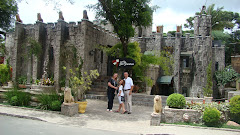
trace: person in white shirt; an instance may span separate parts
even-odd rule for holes
[[[114,112],[120,112],[120,111],[122,107],[123,112],[122,110],[122,114],[126,114],[127,112],[125,109],[124,103],[125,99],[124,101],[124,95],[123,88],[125,84],[125,81],[124,80],[120,80],[119,83],[119,87],[117,97],[118,95],[119,105],[119,109],[116,111]]]
[[[128,77],[128,72],[124,72],[124,81],[125,79],[124,91],[125,103],[126,109],[128,112],[128,114],[131,114],[132,112],[132,93],[133,87],[134,87],[132,78]]]

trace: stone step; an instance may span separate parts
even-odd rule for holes
[[[107,89],[97,88],[93,88],[88,91],[90,91],[103,92],[107,92]]]
[[[102,95],[107,95],[107,92],[100,92],[92,91],[88,91],[87,94]]]

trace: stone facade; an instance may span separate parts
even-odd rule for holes
[[[238,56],[231,56],[231,64],[235,71],[239,73],[240,73],[240,55],[236,55]]]
[[[60,19],[55,23],[47,23],[47,24],[38,21],[34,24],[24,24],[16,22],[15,28],[15,32],[11,33],[7,33],[6,42],[7,56],[5,57],[6,61],[8,60],[13,69],[12,79],[16,84],[16,80],[21,76],[27,76],[28,79],[28,83],[33,82],[37,79],[47,78],[53,77],[55,82],[55,88],[58,89],[60,88],[60,84],[61,78],[68,78],[69,74],[68,69],[65,74],[64,75],[63,66],[67,67],[67,69],[73,68],[77,67],[81,63],[81,59],[83,60],[83,64],[82,71],[87,71],[97,69],[100,75],[107,76],[107,66],[108,56],[100,50],[96,48],[97,45],[112,46],[119,42],[119,40],[116,35],[109,31],[104,29],[100,26],[94,24],[88,20],[84,19],[80,22],[77,23],[73,22],[68,23]],[[41,52],[41,56],[37,57],[33,55],[30,56],[27,48],[29,45],[27,41],[30,38],[36,41],[40,44],[42,48]],[[74,57],[77,57],[75,62],[73,61]],[[74,47],[76,51],[72,51]]]
[[[225,54],[224,45],[217,45],[213,44],[211,33],[211,15],[204,15],[200,16],[195,16],[194,23],[194,36],[190,38],[190,33],[186,33],[185,37],[182,34],[182,27],[177,25],[177,31],[174,38],[169,32],[165,38],[163,35],[163,26],[157,26],[157,33],[153,33],[149,36],[135,37],[131,40],[139,42],[141,50],[144,54],[145,51],[156,51],[167,50],[173,53],[174,61],[174,71],[172,74],[174,82],[174,92],[180,93],[186,96],[195,97],[203,97],[203,89],[207,82],[206,73],[206,69],[211,60],[212,62],[212,70],[213,74],[216,70],[222,70],[225,66]],[[165,76],[160,71],[158,77]],[[148,77],[151,73],[147,74]]]

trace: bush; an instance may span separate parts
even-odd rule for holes
[[[206,108],[203,114],[203,121],[206,126],[214,127],[218,127],[221,126],[221,122],[220,121],[221,115],[220,111],[219,111],[215,108]]]
[[[230,100],[230,111],[231,115],[230,115],[232,120],[238,123],[240,123],[240,95],[239,95],[232,97]]]
[[[12,98],[11,96],[10,104],[15,106],[16,104],[17,106],[17,100],[18,100],[17,96],[13,96]]]
[[[58,108],[61,108],[61,104],[63,101],[63,96],[61,96],[56,93],[51,93],[53,94],[42,94],[37,97],[37,98],[40,103],[39,108],[45,110],[50,110],[57,111],[61,110]],[[56,102],[58,101],[59,103]]]
[[[10,76],[10,70],[9,66],[4,64],[0,64],[0,83],[3,84],[7,82],[8,80],[9,82]]]
[[[167,99],[167,105],[172,108],[180,108],[181,109],[185,106],[186,102],[185,97],[183,95],[176,93],[169,95],[169,97]]]
[[[54,101],[52,101],[51,106],[51,110],[56,111],[60,111],[61,109],[61,102],[58,100]]]
[[[11,90],[9,90],[9,91],[5,93],[5,97],[8,103],[12,105],[19,106],[29,106],[29,105],[31,98],[30,94],[26,92],[25,92],[15,89]]]

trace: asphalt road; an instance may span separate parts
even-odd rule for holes
[[[66,125],[61,125],[44,122],[40,121],[27,119],[13,117],[5,116],[1,116],[0,114],[0,135],[78,135],[104,135],[126,135],[126,134],[118,132],[107,131],[101,130],[97,130],[79,127],[74,127]]]

